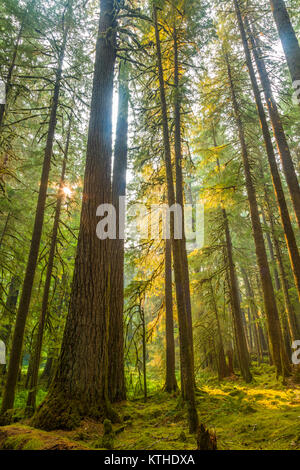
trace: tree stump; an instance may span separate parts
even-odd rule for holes
[[[216,435],[215,433],[210,431],[202,424],[201,424],[198,429],[197,438],[197,450],[217,450],[217,440]]]

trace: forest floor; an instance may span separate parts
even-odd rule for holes
[[[286,387],[276,380],[273,368],[265,364],[253,368],[254,381],[250,384],[245,384],[239,377],[232,377],[220,383],[215,377],[206,372],[201,372],[198,378],[197,405],[200,421],[217,433],[218,450],[300,450],[300,385],[289,382]],[[115,436],[113,440],[113,449],[118,450],[194,450],[196,446],[195,437],[189,434],[187,426],[186,413],[176,396],[171,397],[162,392],[154,393],[151,389],[151,395],[146,403],[141,399],[130,400],[115,407],[125,419],[124,424],[114,425]],[[54,449],[103,449],[102,445],[103,425],[90,420],[84,420],[79,428],[74,431],[59,431],[46,433],[28,428],[26,421],[9,426],[0,428],[0,448]],[[19,402],[23,400],[19,397]]]

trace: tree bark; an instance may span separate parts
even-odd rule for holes
[[[184,293],[187,317],[188,321],[188,331],[192,352],[193,370],[194,368],[194,353],[193,338],[192,315],[191,305],[190,286],[189,272],[185,233],[184,212],[183,176],[182,169],[182,139],[181,134],[182,130],[181,125],[181,93],[179,67],[179,54],[178,37],[176,25],[176,20],[174,20],[173,37],[174,43],[173,47],[174,51],[174,134],[175,165],[176,171],[176,202],[182,209],[182,238],[180,241],[184,286]]]
[[[28,415],[32,415],[36,407],[36,399],[38,379],[44,332],[48,309],[49,296],[56,249],[61,210],[64,195],[63,191],[70,140],[72,119],[70,116],[70,121],[67,136],[66,144],[65,148],[59,187],[58,193],[51,239],[50,249],[46,273],[46,277],[43,294],[41,316],[40,314],[37,337],[33,353],[32,368],[29,386],[30,389],[28,394],[26,407]]]
[[[92,97],[82,204],[79,234],[69,308],[56,375],[45,400],[37,410],[32,421],[35,426],[45,429],[72,429],[78,425],[82,417],[87,416],[95,418],[109,417],[112,421],[118,419],[111,407],[107,392],[109,312],[109,277],[110,257],[109,240],[99,240],[96,235],[97,223],[96,213],[99,205],[111,203],[112,118],[113,81],[116,56],[116,33],[118,5],[114,0],[100,0],[100,12],[99,31],[97,40]]]
[[[249,73],[251,80],[253,92],[255,97],[256,105],[259,117],[266,148],[270,168],[272,177],[273,186],[276,198],[287,245],[291,264],[296,286],[300,300],[300,257],[296,239],[291,221],[278,167],[271,137],[261,97],[254,69],[252,62],[251,55],[247,40],[244,26],[239,6],[238,0],[234,0],[235,7],[237,16]],[[258,70],[261,70],[260,75],[267,77],[265,68],[260,68],[257,61]],[[285,152],[289,154],[287,143],[284,148]],[[269,83],[269,93],[272,93]],[[298,185],[297,176],[295,174],[296,181]],[[274,112],[271,110],[270,115]],[[268,100],[266,95],[267,103]],[[290,161],[291,156],[289,155]],[[284,132],[282,127],[282,132]]]
[[[263,223],[266,228],[265,231],[265,235],[270,255],[270,259],[273,267],[274,279],[275,287],[276,291],[280,291],[281,287],[280,281],[276,265],[276,260],[272,241],[267,225],[266,216],[263,207],[260,207],[262,218]]]
[[[243,315],[240,303],[240,293],[233,256],[233,251],[232,242],[228,218],[223,200],[221,200],[221,212],[223,220],[226,246],[226,261],[228,264],[229,273],[228,280],[228,285],[230,289],[230,298],[232,309],[236,342],[238,353],[240,368],[243,377],[246,382],[251,382],[252,378],[250,370],[250,361],[249,352],[247,346],[247,341],[243,324]],[[214,146],[217,147],[217,143],[214,126],[213,128],[213,134]],[[217,164],[219,175],[220,173],[220,163],[217,157]]]
[[[278,375],[287,375],[290,371],[290,365],[285,350],[281,328],[269,266],[267,256],[259,214],[256,196],[256,191],[253,183],[248,152],[243,125],[240,115],[240,110],[237,99],[231,68],[227,53],[225,56],[232,99],[234,114],[238,131],[242,154],[246,186],[249,204],[251,220],[256,252],[257,262],[259,268],[260,276],[263,292],[265,311],[267,317],[268,329],[274,363]]]
[[[188,331],[189,325],[184,292],[185,286],[183,271],[181,251],[181,241],[174,238],[174,215],[172,211],[171,216],[171,235],[174,263],[174,269],[178,315],[180,342],[182,366],[181,369],[183,374],[182,381],[184,387],[183,394],[188,406],[189,424],[190,432],[196,432],[198,425],[198,416],[196,408],[194,387],[195,381],[193,363],[193,352]],[[154,1],[153,6],[153,15],[155,32],[160,94],[163,132],[164,152],[166,174],[168,194],[168,203],[171,208],[175,203],[175,195],[173,178],[171,152],[169,136],[168,118],[164,78],[161,49],[160,37],[157,14],[157,8]]]
[[[170,240],[166,240],[165,245],[165,299],[166,321],[166,378],[164,390],[169,393],[175,392],[178,388],[175,372],[175,347],[174,330],[173,307],[172,282],[172,248]]]
[[[284,0],[270,0],[270,3],[274,18],[286,58],[291,77],[293,83],[300,81],[300,50],[299,43],[290,19],[288,11],[285,4]]]
[[[246,25],[254,56],[257,68],[263,88],[271,122],[283,169],[293,205],[298,225],[300,228],[300,190],[297,176],[284,129],[275,99],[273,95],[271,84],[259,44],[252,33],[249,23],[246,17]],[[279,192],[276,196],[280,198],[280,210],[285,220],[285,230],[286,230],[288,222],[287,214],[289,213],[284,208],[283,199]],[[275,172],[274,174],[273,164],[271,168],[272,173],[272,177],[274,180]],[[279,179],[276,188],[277,192],[279,188]],[[271,165],[269,153],[268,151],[269,164]],[[292,243],[291,239],[288,243]]]
[[[8,296],[7,297],[4,310],[4,315],[5,321],[3,326],[0,331],[0,338],[4,343],[6,347],[6,352],[8,352],[8,348],[9,346],[12,328],[13,323],[15,319],[15,312],[19,295],[20,281],[19,277],[14,275],[11,279],[9,286]],[[1,367],[1,372],[4,373],[6,372],[6,364]]]
[[[285,305],[286,314],[288,319],[288,323],[291,337],[293,341],[298,340],[300,336],[300,332],[298,328],[296,316],[290,297],[288,283],[284,266],[280,245],[276,231],[275,224],[271,208],[268,192],[265,187],[265,198],[272,236],[276,255],[276,259],[280,275],[281,284]]]
[[[21,22],[18,34],[16,40],[10,65],[8,69],[5,85],[5,92],[6,98],[5,103],[0,103],[0,131],[2,126],[5,115],[6,108],[7,106],[7,102],[11,88],[12,84],[12,79],[13,75],[16,65],[16,61],[18,54],[21,40],[28,16],[30,14],[32,14],[32,11],[37,0],[32,0],[28,2],[28,6],[26,5],[23,18]]]
[[[242,269],[242,273],[246,290],[246,292],[250,306],[250,317],[253,322],[254,329],[254,340],[257,352],[258,361],[262,363],[263,357],[263,348],[261,340],[261,336],[263,336],[263,332],[261,331],[261,327],[258,322],[258,315],[256,306],[254,300],[254,295],[247,272],[243,267]]]
[[[221,327],[220,323],[217,303],[216,301],[212,284],[212,283],[211,279],[209,282],[210,286],[211,296],[213,305],[213,309],[215,314],[217,326],[218,339],[217,350],[218,375],[219,380],[221,380],[230,375],[226,360],[222,335]]]
[[[226,250],[229,272],[229,280],[233,318],[235,327],[235,332],[239,363],[242,375],[245,381],[248,383],[252,381],[252,376],[250,370],[250,363],[245,334],[243,326],[242,315],[239,296],[238,284],[234,262],[233,258],[232,243],[226,210],[223,207],[222,211],[226,241]]]
[[[110,290],[110,326],[109,349],[109,356],[110,372],[108,378],[108,390],[110,399],[113,403],[127,399],[126,398],[124,363],[124,331],[123,324],[124,294],[124,239],[119,237],[120,225],[119,210],[124,211],[126,207],[120,207],[120,197],[125,197],[126,191],[126,173],[127,169],[128,137],[128,107],[129,101],[128,78],[128,66],[125,62],[121,62],[119,76],[119,104],[115,146],[112,191],[112,203],[116,211],[117,222],[116,226],[117,230],[117,239],[111,241],[111,249]]]
[[[13,407],[15,392],[23,342],[25,326],[28,313],[37,262],[44,218],[47,191],[55,130],[61,83],[63,62],[65,53],[70,25],[70,21],[66,21],[62,44],[59,56],[54,89],[45,151],[42,172],[35,218],[30,249],[23,285],[16,321],[6,383],[4,391],[1,412],[4,413]]]

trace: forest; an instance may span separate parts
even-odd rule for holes
[[[300,0],[0,0],[0,450],[173,451],[300,450],[300,43]]]

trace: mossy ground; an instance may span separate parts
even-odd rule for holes
[[[219,383],[215,376],[207,372],[201,372],[198,378],[197,407],[200,420],[209,428],[216,431],[219,450],[300,450],[300,386],[290,382],[285,386],[275,378],[275,371],[269,365],[253,366],[254,382],[246,385],[240,378],[231,378]],[[123,424],[113,425],[114,435],[111,446],[116,450],[194,450],[196,446],[195,437],[188,434],[186,414],[177,396],[171,396],[158,390],[155,394],[152,388],[151,396],[145,404],[142,398],[119,404],[114,408],[125,418]],[[65,440],[83,448],[96,449],[103,449],[103,424],[90,420],[84,420],[79,428],[74,431],[57,431],[43,434],[52,439]],[[41,449],[40,437],[33,429],[31,442],[27,442],[28,448]]]

